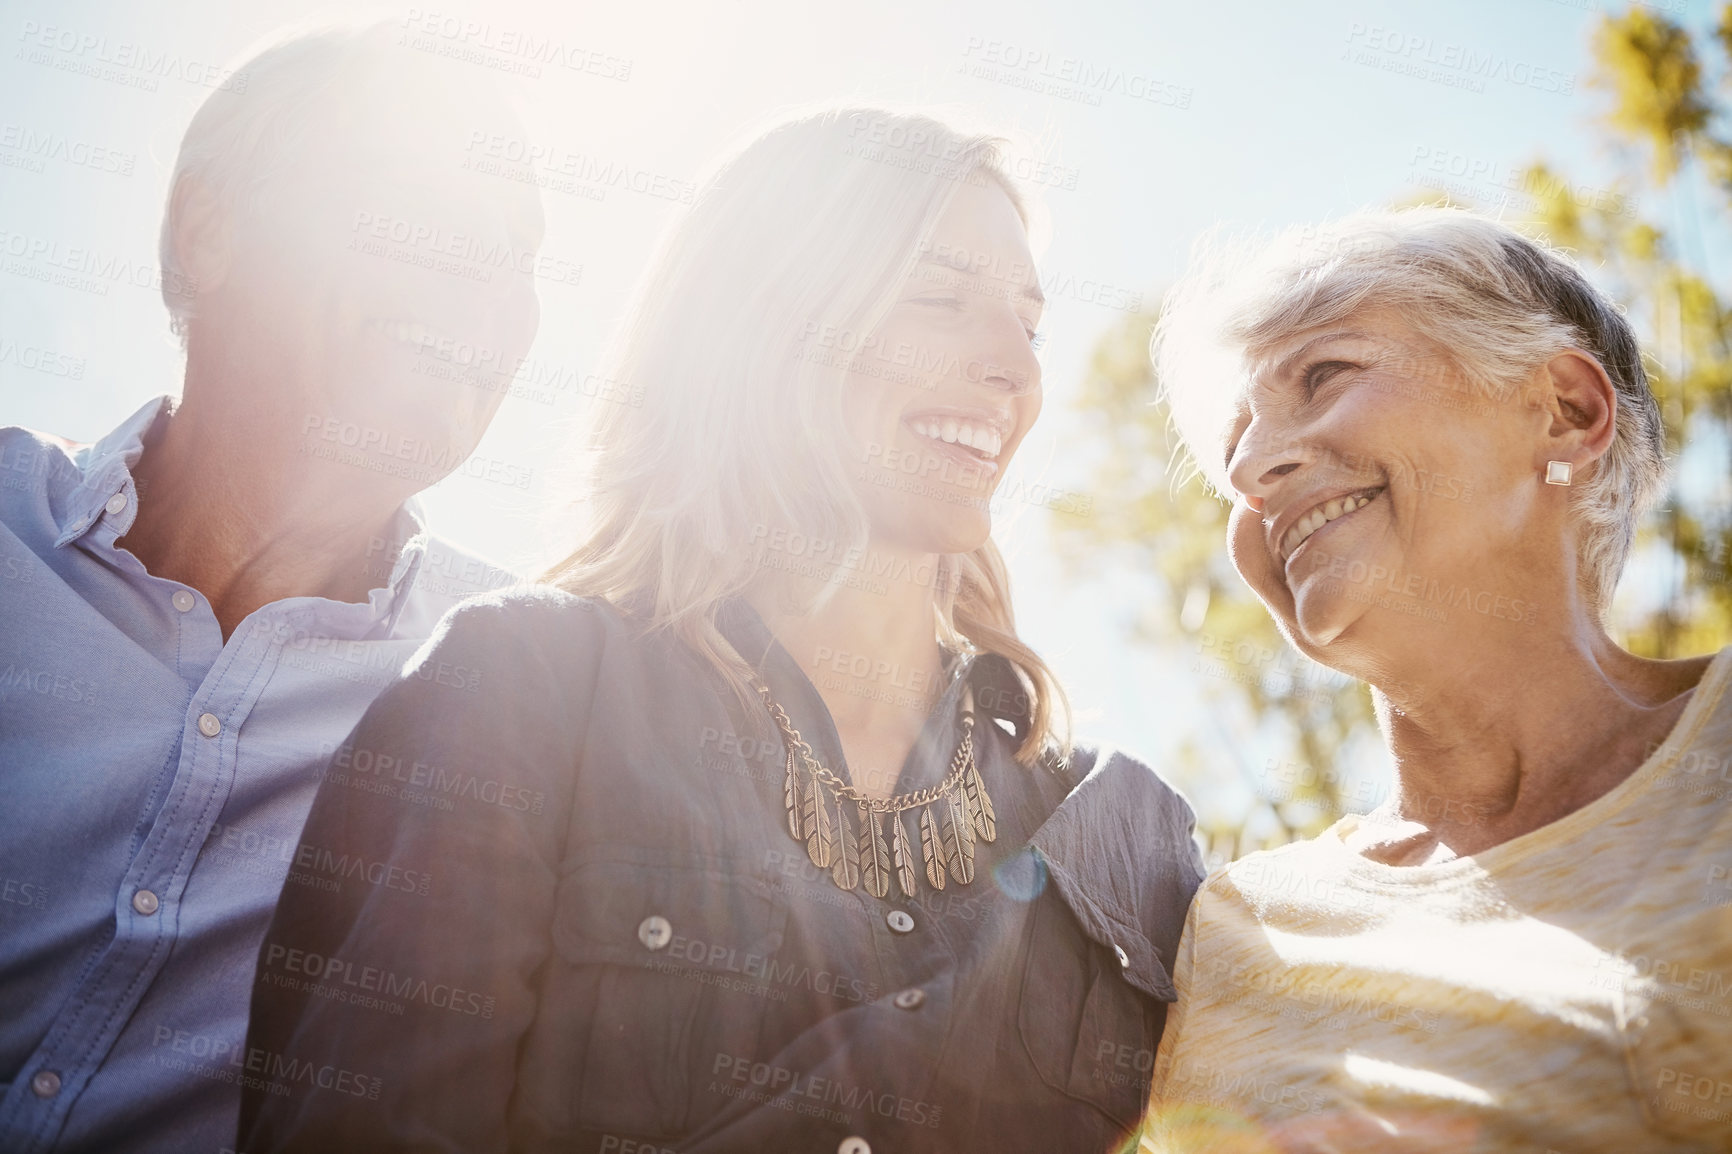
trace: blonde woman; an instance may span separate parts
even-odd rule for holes
[[[259,1055],[239,1145],[245,1150],[726,1151],[1107,1150],[1135,1130],[1171,990],[1167,967],[1200,872],[1186,804],[1134,759],[1065,746],[1053,674],[1017,637],[1004,568],[991,538],[991,495],[1042,404],[1033,340],[1042,309],[1023,203],[1000,167],[998,142],[919,117],[860,108],[783,122],[719,167],[654,259],[605,372],[643,402],[614,406],[599,424],[588,537],[538,588],[460,609],[335,755],[299,850],[306,884],[289,886],[262,953],[248,1055]]]

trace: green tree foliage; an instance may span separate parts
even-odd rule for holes
[[[1673,495],[1643,531],[1626,585],[1641,586],[1614,609],[1615,634],[1636,652],[1663,658],[1712,651],[1732,641],[1732,343],[1732,310],[1706,277],[1703,234],[1732,230],[1732,106],[1724,79],[1714,88],[1701,60],[1711,58],[1722,79],[1732,73],[1732,8],[1727,2],[1713,31],[1699,36],[1643,7],[1602,18],[1593,33],[1594,83],[1609,105],[1601,124],[1609,145],[1639,157],[1626,188],[1590,191],[1541,161],[1523,173],[1531,233],[1573,253],[1609,293],[1626,305],[1644,343],[1678,471]],[[1179,776],[1192,784],[1220,776],[1223,757],[1236,758],[1257,799],[1254,809],[1204,820],[1203,838],[1224,858],[1318,831],[1345,811],[1370,801],[1346,767],[1376,736],[1365,687],[1323,670],[1285,646],[1263,608],[1230,568],[1224,546],[1228,506],[1195,479],[1155,397],[1157,390],[1147,351],[1154,314],[1129,316],[1099,338],[1077,404],[1093,445],[1094,516],[1054,521],[1063,555],[1109,559],[1146,578],[1149,590],[1133,629],[1137,642],[1183,655],[1227,716],[1242,717],[1262,730],[1262,745],[1289,751],[1250,765],[1238,748],[1183,749]],[[1708,206],[1690,200],[1698,172],[1718,195]]]
[[[1714,108],[1703,88],[1702,72],[1691,36],[1681,27],[1638,6],[1621,17],[1606,17],[1596,31],[1594,46],[1597,68],[1593,85],[1611,91],[1614,100],[1606,122],[1618,138],[1648,147],[1654,179],[1665,182],[1678,172],[1680,158],[1675,144],[1681,137],[1701,141],[1708,133]]]
[[[1732,3],[1726,3],[1713,32],[1696,41],[1685,28],[1641,7],[1603,18],[1594,33],[1595,85],[1611,97],[1603,123],[1615,148],[1647,157],[1631,187],[1614,196],[1584,195],[1542,162],[1526,171],[1526,185],[1536,204],[1531,224],[1540,235],[1575,254],[1626,307],[1644,342],[1652,387],[1661,405],[1677,475],[1673,495],[1646,527],[1637,547],[1640,563],[1663,587],[1662,597],[1629,599],[1614,617],[1622,641],[1639,653],[1666,658],[1714,650],[1732,641],[1732,471],[1732,304],[1720,296],[1706,274],[1731,270],[1710,268],[1705,236],[1723,236],[1732,223],[1732,144],[1726,136],[1732,111],[1726,80],[1732,72]],[[1721,80],[1713,87],[1700,60],[1711,56]],[[1705,204],[1696,197],[1702,183],[1711,190]]]

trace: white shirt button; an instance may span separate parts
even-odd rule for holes
[[[136,912],[145,916],[152,916],[158,911],[160,903],[158,897],[150,889],[139,889],[134,894],[131,903]]]
[[[171,603],[178,612],[185,613],[190,611],[196,606],[196,597],[190,591],[183,589],[174,592],[171,598]]]
[[[925,1000],[925,992],[917,988],[910,988],[898,992],[893,999],[893,1004],[898,1008],[906,1010],[914,1010],[920,1008]]]
[[[652,915],[641,922],[637,931],[639,939],[645,947],[652,951],[657,951],[666,947],[671,939],[671,926],[667,919],[659,915]]]
[[[838,1148],[838,1154],[871,1154],[871,1148],[868,1142],[859,1136],[849,1136],[842,1141]]]
[[[39,1098],[51,1098],[58,1094],[61,1087],[61,1078],[57,1072],[50,1070],[40,1070],[33,1075],[30,1083],[32,1091]]]
[[[128,502],[124,493],[116,493],[106,502],[105,507],[108,514],[117,515],[123,512],[127,507]]]
[[[1128,968],[1130,961],[1127,953],[1122,946],[1115,944],[1113,946],[1114,953],[1121,968]]]
[[[914,920],[910,914],[902,910],[892,910],[886,916],[886,920],[890,929],[899,934],[906,934],[912,931],[915,926]]]
[[[207,737],[215,737],[221,733],[222,727],[221,721],[212,713],[206,712],[200,715],[197,722],[198,731]]]

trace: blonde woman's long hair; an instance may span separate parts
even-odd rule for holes
[[[585,489],[590,510],[587,537],[541,579],[578,595],[604,600],[651,629],[669,631],[722,675],[743,703],[757,704],[750,667],[717,630],[717,609],[762,578],[766,526],[865,551],[870,526],[847,477],[841,397],[848,359],[811,356],[819,332],[871,333],[889,311],[960,183],[997,181],[1028,225],[1028,209],[1003,163],[1008,141],[992,134],[965,133],[927,115],[851,106],[802,115],[776,124],[719,164],[661,242],[597,371],[632,403],[610,403],[596,420]],[[971,552],[943,556],[937,589],[939,639],[946,647],[1001,655],[1020,673],[1031,723],[1016,753],[1023,765],[1068,753],[1063,692],[1045,662],[1017,637],[1006,566],[991,538]]]

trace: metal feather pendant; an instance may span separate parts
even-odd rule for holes
[[[765,685],[757,685],[767,710],[781,731],[787,751],[784,782],[784,803],[790,836],[805,844],[811,862],[828,871],[839,888],[851,891],[862,885],[876,899],[888,896],[892,872],[903,896],[915,898],[918,873],[903,813],[917,808],[921,854],[929,886],[942,892],[949,877],[961,885],[972,884],[976,871],[976,839],[992,843],[997,835],[996,814],[974,759],[972,691],[966,691],[961,721],[962,737],[940,784],[890,798],[871,798],[821,765]],[[847,812],[850,803],[857,807],[859,827]],[[883,821],[891,822],[891,835],[886,846]]]
[[[892,826],[892,859],[899,887],[904,896],[911,898],[916,894],[917,877],[911,849],[903,820],[898,812],[888,816]]]
[[[980,777],[978,770],[971,757],[968,771],[962,780],[962,788],[970,819],[981,840],[992,844],[996,839],[996,817],[991,800]]]
[[[832,877],[838,887],[845,891],[853,891],[860,883],[859,843],[842,799],[837,797],[835,820],[836,842],[832,871]]]
[[[931,804],[940,810],[939,824],[943,840],[943,850],[952,876],[959,884],[966,885],[971,883],[974,877],[975,835],[960,789]]]
[[[941,836],[930,805],[921,808],[919,820],[922,852],[927,880],[934,890],[944,890],[946,882],[944,853]]]
[[[884,835],[882,814],[870,810],[862,804],[859,809],[862,832],[860,843],[860,873],[867,892],[876,898],[884,898],[890,890],[891,854]]]
[[[802,831],[810,859],[814,865],[822,869],[829,869],[834,862],[835,845],[830,818],[824,800],[822,784],[814,777],[801,800]]]
[[[797,841],[803,841],[802,814],[804,790],[801,782],[800,773],[793,749],[789,748],[787,752],[784,791],[784,798],[790,835]]]

